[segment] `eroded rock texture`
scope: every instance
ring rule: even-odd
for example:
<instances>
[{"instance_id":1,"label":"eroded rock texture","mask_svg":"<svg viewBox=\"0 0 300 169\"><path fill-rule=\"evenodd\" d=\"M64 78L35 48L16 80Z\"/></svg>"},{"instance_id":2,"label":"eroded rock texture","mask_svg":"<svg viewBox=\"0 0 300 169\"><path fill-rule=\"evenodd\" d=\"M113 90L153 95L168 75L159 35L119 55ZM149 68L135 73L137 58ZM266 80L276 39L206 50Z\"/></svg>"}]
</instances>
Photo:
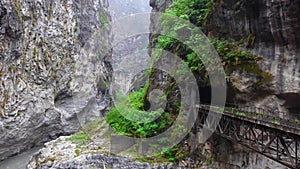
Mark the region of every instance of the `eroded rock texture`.
<instances>
[{"instance_id":1,"label":"eroded rock texture","mask_svg":"<svg viewBox=\"0 0 300 169\"><path fill-rule=\"evenodd\" d=\"M274 115L278 115L285 118L292 118L299 117L300 111L299 105L300 93L300 38L299 34L300 28L300 1L296 0L255 0L251 1L243 0L216 0L212 12L208 18L208 24L206 30L210 36L226 39L233 39L237 41L244 40L244 49L249 51L263 58L259 63L260 68L264 71L269 73L274 77L271 81L255 89L256 78L249 74L240 71L236 71L230 76L234 87L235 96L234 100L238 103L244 102L260 107L266 108L272 111ZM220 145L217 151L222 152L230 150L234 150L227 154L219 153L219 161L223 161L224 168L234 168L228 164L225 163L229 160L231 165L236 165L236 167L255 168L259 167L286 168L264 157L250 151L244 151L242 147L232 143L226 145ZM227 147L231 147L227 150L223 150Z\"/></svg>"},{"instance_id":2,"label":"eroded rock texture","mask_svg":"<svg viewBox=\"0 0 300 169\"><path fill-rule=\"evenodd\" d=\"M46 143L44 148L37 153L35 155L27 166L27 169L64 169L69 168L84 169L91 168L104 169L108 168L117 169L161 169L161 168L168 169L183 169L183 167L177 167L172 164L164 163L166 164L160 163L155 164L146 162L139 162L129 158L117 156L109 156L107 151L103 149L89 147L88 150L86 150L75 144L67 140L70 137L61 137L57 139L50 142Z\"/></svg>"},{"instance_id":3,"label":"eroded rock texture","mask_svg":"<svg viewBox=\"0 0 300 169\"><path fill-rule=\"evenodd\" d=\"M228 99L238 103L246 103L258 107L262 107L273 111L274 115L292 118L299 115L299 107L296 103L300 98L299 90L300 82L300 42L300 35L297 33L300 32L300 1L284 0L256 0L252 1L242 0L215 0L212 11L207 19L207 24L204 30L208 36L223 39L232 39L236 41L244 41L244 50L250 51L255 54L263 58L258 64L260 69L267 73L270 73L271 77L263 79L264 84L257 85L257 82L262 80L254 74L245 73L245 71L237 70L230 75L230 79L234 88L233 93L227 93L230 97L235 96ZM152 0L150 2L153 8L153 12L163 11L174 1L170 0L166 1ZM156 24L157 16L153 15L152 20L151 30L156 30Z\"/></svg>"},{"instance_id":4,"label":"eroded rock texture","mask_svg":"<svg viewBox=\"0 0 300 169\"><path fill-rule=\"evenodd\" d=\"M256 92L260 90L243 84L245 80L242 74L239 81L235 81L236 85L236 91L243 96L249 97L238 97L237 101L242 101L251 102L260 107L267 107L275 111L277 110L287 115L299 115L300 110L299 105L295 104L300 98L300 34L300 1L296 0L255 0L251 1L243 0L217 0L214 4L213 10L208 19L208 24L206 30L210 36L226 39L233 39L237 41L244 40L246 49L263 58L260 63L260 68L269 73L273 76L273 80L269 83L268 88L254 97L250 97ZM256 83L252 77L253 83ZM242 90L245 89L249 91Z\"/></svg>"},{"instance_id":5,"label":"eroded rock texture","mask_svg":"<svg viewBox=\"0 0 300 169\"><path fill-rule=\"evenodd\" d=\"M101 98L96 98L100 81L105 82L108 77L108 66L102 61L110 54L109 39L109 18L106 10L109 4L104 0L89 1L73 0L0 0L0 7L0 129L0 160L34 146L39 145L58 136L72 133L78 130L81 124L101 114L96 109L96 100L101 103ZM97 37L92 41L90 37Z\"/></svg>"},{"instance_id":6,"label":"eroded rock texture","mask_svg":"<svg viewBox=\"0 0 300 169\"><path fill-rule=\"evenodd\" d=\"M246 104L267 109L274 115L293 119L298 116L299 118L300 110L299 104L300 94L300 34L300 0L214 0L212 11L208 16L206 27L202 30L210 37L215 37L220 39L240 41L244 43L241 49L249 51L263 59L258 62L259 69L266 73L270 74L272 78L264 79L264 83L257 85L260 80L257 75L241 70L236 70L228 76L230 79L228 95L228 100L240 104ZM208 147L208 151L212 151L216 158L215 164L217 168L255 168L259 167L282 168L286 168L281 165L245 148L231 142L226 142L221 138L217 136L210 139ZM150 2L154 12L162 12L174 1L170 0L151 0ZM157 27L157 16L153 15L150 29L155 30ZM213 144L215 139L220 145ZM202 96L210 93L202 92ZM155 42L150 46L155 46ZM157 36L153 35L152 39Z\"/></svg>"}]
</instances>

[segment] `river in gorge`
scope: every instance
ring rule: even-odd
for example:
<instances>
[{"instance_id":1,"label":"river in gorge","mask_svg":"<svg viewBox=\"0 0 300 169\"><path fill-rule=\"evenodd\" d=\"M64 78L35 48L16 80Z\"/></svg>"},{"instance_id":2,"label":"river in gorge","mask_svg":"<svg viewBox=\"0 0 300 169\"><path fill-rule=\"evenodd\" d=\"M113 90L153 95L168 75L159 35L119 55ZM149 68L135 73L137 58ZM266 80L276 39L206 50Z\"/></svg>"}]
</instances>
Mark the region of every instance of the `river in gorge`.
<instances>
[{"instance_id":1,"label":"river in gorge","mask_svg":"<svg viewBox=\"0 0 300 169\"><path fill-rule=\"evenodd\" d=\"M113 21L120 19L125 16L129 16L133 14L141 13L145 13L145 12L149 13L151 10L148 0L109 0L109 10ZM33 155L39 151L42 147L35 147L31 149L9 158L5 160L0 162L0 169L25 169L28 162L32 157ZM148 43L148 39L144 39L142 43Z\"/></svg>"},{"instance_id":2,"label":"river in gorge","mask_svg":"<svg viewBox=\"0 0 300 169\"><path fill-rule=\"evenodd\" d=\"M0 165L0 169L22 169L26 167L24 165L28 163L32 156L42 148L40 147L36 147L29 150L19 154L6 160L1 162Z\"/></svg>"}]
</instances>

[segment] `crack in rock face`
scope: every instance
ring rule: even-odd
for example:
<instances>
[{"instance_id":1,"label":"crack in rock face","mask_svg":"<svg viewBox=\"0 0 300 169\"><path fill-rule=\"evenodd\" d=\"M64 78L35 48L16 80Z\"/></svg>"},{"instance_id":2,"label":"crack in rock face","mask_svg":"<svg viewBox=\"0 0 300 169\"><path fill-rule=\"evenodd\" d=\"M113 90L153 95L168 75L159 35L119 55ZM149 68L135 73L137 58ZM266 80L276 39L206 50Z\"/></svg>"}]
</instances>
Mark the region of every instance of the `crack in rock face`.
<instances>
[{"instance_id":1,"label":"crack in rock face","mask_svg":"<svg viewBox=\"0 0 300 169\"><path fill-rule=\"evenodd\" d=\"M99 13L103 14L103 18L110 22L110 18L108 14L106 0L87 1L73 0L66 0L62 1L52 0L23 1L19 0L1 0L0 5L0 99L0 161L20 152L42 144L59 136L74 133L81 127L77 116L90 116L82 121L87 122L100 115L95 98L97 94L97 84L100 79L108 80L109 74L107 70L109 66L109 62L104 63L103 59L91 64L86 51L91 49L89 44L91 36L97 31L102 33L99 42L103 48L109 48L110 42L110 30L99 18ZM97 72L87 73L83 71L83 66L88 66L92 70L97 70ZM110 57L110 50L109 52L97 54L98 58ZM106 106L102 105L103 109L104 110Z\"/></svg>"},{"instance_id":2,"label":"crack in rock face","mask_svg":"<svg viewBox=\"0 0 300 169\"><path fill-rule=\"evenodd\" d=\"M298 32L300 31L300 20L299 16L300 8L300 1L277 0L273 1L265 0L260 0L248 1L244 0L240 1L229 1L216 1L215 3L213 12L209 15L208 20L207 29L210 36L219 38L232 39L238 41L242 39L253 38L252 42L248 41L245 49L250 51L256 55L263 58L263 60L257 63L263 71L270 73L273 77L268 86L264 91L270 90L271 91L267 96L263 95L260 97L250 98L246 101L252 103L258 106L266 106L270 108L275 106L277 110L281 110L284 114L288 114L290 112L282 110L287 108L281 105L282 100L275 96L286 95L290 93L300 94L300 45L299 47L300 36ZM251 95L253 91L249 90L243 94ZM241 80L240 84L242 84L244 74L240 74ZM271 100L277 104L265 104ZM236 90L247 88L247 86L241 86ZM255 90L259 93L260 89ZM254 79L253 84L256 82Z\"/></svg>"}]
</instances>

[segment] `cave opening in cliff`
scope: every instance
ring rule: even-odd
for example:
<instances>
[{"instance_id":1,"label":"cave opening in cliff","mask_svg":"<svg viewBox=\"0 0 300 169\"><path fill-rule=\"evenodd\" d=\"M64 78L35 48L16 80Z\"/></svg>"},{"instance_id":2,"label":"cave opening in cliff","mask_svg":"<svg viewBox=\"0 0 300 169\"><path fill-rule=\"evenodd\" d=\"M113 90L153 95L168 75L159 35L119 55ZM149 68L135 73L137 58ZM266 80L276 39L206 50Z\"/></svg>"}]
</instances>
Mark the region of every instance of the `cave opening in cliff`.
<instances>
[{"instance_id":1,"label":"cave opening in cliff","mask_svg":"<svg viewBox=\"0 0 300 169\"><path fill-rule=\"evenodd\" d=\"M283 106L282 104L281 106L285 109L287 109L289 114L290 118L295 118L300 119L300 107L299 103L300 99L300 94L298 93L283 93L285 94L281 94L277 95L278 98L284 100Z\"/></svg>"}]
</instances>

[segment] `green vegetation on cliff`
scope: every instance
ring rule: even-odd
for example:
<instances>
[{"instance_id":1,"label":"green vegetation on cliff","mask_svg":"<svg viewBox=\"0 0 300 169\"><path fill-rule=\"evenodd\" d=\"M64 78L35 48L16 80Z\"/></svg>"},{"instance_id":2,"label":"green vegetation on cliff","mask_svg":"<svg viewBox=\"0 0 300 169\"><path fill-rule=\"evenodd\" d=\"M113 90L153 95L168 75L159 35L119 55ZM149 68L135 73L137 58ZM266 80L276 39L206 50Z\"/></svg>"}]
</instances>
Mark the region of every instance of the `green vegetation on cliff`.
<instances>
[{"instance_id":1,"label":"green vegetation on cliff","mask_svg":"<svg viewBox=\"0 0 300 169\"><path fill-rule=\"evenodd\" d=\"M192 44L196 42L201 42L204 37L198 34L198 32L190 28L186 25L182 25L183 21L178 21L178 24L172 23L171 27L169 23L175 21L169 21L171 18L165 17L160 18L160 23L164 32L175 37L183 36L181 34L188 34L188 37L184 43L184 44L177 39L175 39L166 35L161 35L156 38L152 39L152 42L156 48L166 50L176 54L182 58L196 76L209 78L208 76L203 63L204 60L209 60L209 56L202 55L198 56L195 51L189 48L186 44ZM241 50L244 47L254 43L255 39L253 35L244 36L246 37L238 42L231 40L218 39L211 37L210 40L212 45L216 50L221 60L227 75L230 75L233 71L240 70L246 71L248 73L253 74L259 77L262 80L255 85L259 86L269 82L272 80L272 76L268 73L261 70L256 62L262 58L247 51ZM187 20L194 25L205 31L205 27L210 14L213 10L213 0L176 0L166 11L166 13ZM211 49L198 45L199 50L204 53Z\"/></svg>"},{"instance_id":2,"label":"green vegetation on cliff","mask_svg":"<svg viewBox=\"0 0 300 169\"><path fill-rule=\"evenodd\" d=\"M114 130L120 134L125 135L132 137L140 138L153 136L158 134L171 125L173 120L169 113L162 110L148 112L144 110L144 106L145 98L147 90L147 86L142 88L137 91L132 93L127 97L119 95L119 99L123 99L124 102L120 104L116 107L111 109L108 114L106 120ZM142 122L140 117L143 117ZM159 116L159 118L155 119L156 117ZM150 120L152 122L146 122ZM154 121L151 120L154 119ZM125 118L124 116L125 113Z\"/></svg>"},{"instance_id":3,"label":"green vegetation on cliff","mask_svg":"<svg viewBox=\"0 0 300 169\"><path fill-rule=\"evenodd\" d=\"M206 22L208 16L212 10L213 5L213 1L211 0L177 0L172 4L170 8L166 10L166 13L188 20L195 25L201 27L205 26Z\"/></svg>"},{"instance_id":4,"label":"green vegetation on cliff","mask_svg":"<svg viewBox=\"0 0 300 169\"><path fill-rule=\"evenodd\" d=\"M123 135L138 138L142 138L154 136L162 132L170 126L176 118L181 106L176 98L174 100L174 104L171 104L169 99L170 105L167 110L162 110L150 112L145 112L145 105L148 95L149 84L126 97L121 95L116 96L125 101L110 110L106 118L106 120L114 130ZM202 61L202 59L210 60L204 51L203 56L197 56L196 52L187 46L189 45L202 40L203 36L198 34L196 30L186 28L189 26L183 24L180 21L170 26L169 22L173 23L174 20L170 21L170 18L165 18L161 17L160 21L162 28L162 32L168 32L167 35L175 35L172 37L165 35L157 36L151 40L152 45L157 49L165 50L175 54L180 57L189 68L194 73L195 77L205 77L205 80L209 78L205 67ZM210 38L210 42L219 55L227 76L235 70L243 70L261 77L262 80L255 85L261 85L271 80L271 76L267 73L263 72L258 66L257 61L261 58L246 51L241 50L242 45L244 45L244 41L236 42L229 40ZM203 31L205 27L210 14L213 10L213 0L176 0L166 11L166 13L188 21L197 27L200 27ZM188 154L182 152L182 144L171 148L164 148L161 157L165 157L170 161L176 161ZM142 122L132 121L127 118L126 117L133 118L136 116L141 116L151 119L156 115L161 115L160 117L150 122ZM183 33L190 35L189 36L184 44L176 39L184 30L189 30ZM170 90L174 89L173 82L169 82L169 86L165 87L168 98L170 95ZM253 43L256 37L248 36L245 40L248 44ZM164 53L155 51L152 54L153 57L159 57ZM147 72L147 76L154 76L159 72L153 71ZM201 50L207 51L211 49L198 45ZM211 163L212 157L202 160ZM152 88L158 87L154 85Z\"/></svg>"}]
</instances>

